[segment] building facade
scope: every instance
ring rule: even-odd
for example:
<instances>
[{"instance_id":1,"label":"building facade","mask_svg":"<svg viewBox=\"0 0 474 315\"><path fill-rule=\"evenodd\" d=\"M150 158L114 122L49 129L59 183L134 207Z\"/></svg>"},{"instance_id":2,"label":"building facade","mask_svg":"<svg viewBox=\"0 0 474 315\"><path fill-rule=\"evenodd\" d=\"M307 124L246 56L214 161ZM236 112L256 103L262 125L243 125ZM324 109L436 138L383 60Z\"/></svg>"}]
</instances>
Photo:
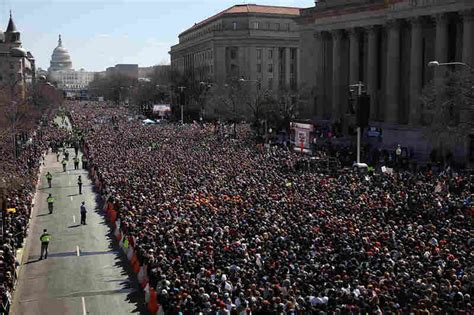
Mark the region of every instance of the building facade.
<instances>
[{"instance_id":1,"label":"building facade","mask_svg":"<svg viewBox=\"0 0 474 315\"><path fill-rule=\"evenodd\" d=\"M428 66L429 61L449 62L458 61L474 65L474 23L473 18L474 0L319 0L314 7L302 10L299 18L301 58L304 62L300 70L301 81L311 87L311 96L308 103L314 118L334 121L345 120L348 109L348 97L349 85L362 81L371 99L370 119L371 125L384 128L384 146L391 147L402 141L418 150L425 155L431 145L423 140L421 131L425 114L420 98L422 90L431 80L442 77L448 69L444 67L433 68ZM457 155L465 154L469 146L457 148Z\"/></svg>"},{"instance_id":2,"label":"building facade","mask_svg":"<svg viewBox=\"0 0 474 315\"><path fill-rule=\"evenodd\" d=\"M106 73L108 76L116 74L123 75L133 79L138 79L139 77L139 68L138 64L118 64L113 67L109 67L106 69Z\"/></svg>"},{"instance_id":3,"label":"building facade","mask_svg":"<svg viewBox=\"0 0 474 315\"><path fill-rule=\"evenodd\" d=\"M297 26L293 18L299 15L299 8L255 5L236 5L196 24L179 35L179 43L171 47L170 53L172 71L190 77L193 81L220 82L225 82L231 79L242 78L259 81L262 88L273 90L284 86L296 88L298 83L299 37Z\"/></svg>"},{"instance_id":4,"label":"building facade","mask_svg":"<svg viewBox=\"0 0 474 315\"><path fill-rule=\"evenodd\" d=\"M29 85L33 90L35 81L35 60L31 53L22 48L21 35L16 26L10 13L9 23L5 32L0 31L0 90L2 94L8 95L12 98L17 98L24 99L27 95L27 90Z\"/></svg>"},{"instance_id":5,"label":"building facade","mask_svg":"<svg viewBox=\"0 0 474 315\"><path fill-rule=\"evenodd\" d=\"M58 88L64 91L68 97L73 97L85 94L88 89L89 84L94 78L94 72L89 72L82 69L77 71L73 69L70 55L67 49L63 47L61 35L59 35L58 46L54 49L51 57L50 66L48 70L48 75L51 81L56 82Z\"/></svg>"}]
</instances>

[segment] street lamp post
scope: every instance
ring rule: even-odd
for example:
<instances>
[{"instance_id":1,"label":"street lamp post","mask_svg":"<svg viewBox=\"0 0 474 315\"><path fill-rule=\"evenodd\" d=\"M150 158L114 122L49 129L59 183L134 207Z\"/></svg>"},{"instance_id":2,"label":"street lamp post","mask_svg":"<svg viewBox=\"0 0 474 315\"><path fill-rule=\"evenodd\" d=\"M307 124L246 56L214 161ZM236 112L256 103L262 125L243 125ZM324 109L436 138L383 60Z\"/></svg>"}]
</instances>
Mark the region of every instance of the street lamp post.
<instances>
[{"instance_id":1,"label":"street lamp post","mask_svg":"<svg viewBox=\"0 0 474 315\"><path fill-rule=\"evenodd\" d=\"M433 61L428 62L428 66L430 67L449 66L453 66L457 65L466 67L470 69L472 71L474 71L474 68L470 65L466 63L462 62L451 62L441 63L438 61L435 60Z\"/></svg>"},{"instance_id":2,"label":"street lamp post","mask_svg":"<svg viewBox=\"0 0 474 315\"><path fill-rule=\"evenodd\" d=\"M249 82L255 83L257 84L257 88L260 89L260 84L262 83L258 80L248 80L242 77L239 80L238 78L238 82L242 83ZM259 97L257 93L256 103L256 107L257 117L256 117L258 120L259 102ZM264 126L265 130L265 138L268 138L267 122L267 118L265 118ZM263 93L263 95L266 95L268 93L268 89L266 89ZM260 128L258 128L258 135L260 135ZM257 126L260 127L260 126L261 125ZM260 120L259 123L260 125Z\"/></svg>"},{"instance_id":3,"label":"street lamp post","mask_svg":"<svg viewBox=\"0 0 474 315\"><path fill-rule=\"evenodd\" d=\"M199 83L201 87L204 87L204 91L202 91L202 89L200 94L202 94L204 92L204 94L202 98L204 98L202 101L201 105L200 114L200 121L202 122L204 118L205 112L204 104L206 96L208 91L214 84L215 83L202 81Z\"/></svg>"},{"instance_id":4,"label":"street lamp post","mask_svg":"<svg viewBox=\"0 0 474 315\"><path fill-rule=\"evenodd\" d=\"M357 160L356 162L358 166L360 163L360 151L361 133L361 127L359 126L357 126ZM353 84L349 86L352 87L357 87L358 89L358 96L361 96L362 94L362 89L364 85L363 83L359 81L357 84Z\"/></svg>"},{"instance_id":5,"label":"street lamp post","mask_svg":"<svg viewBox=\"0 0 474 315\"><path fill-rule=\"evenodd\" d=\"M187 88L183 86L179 86L178 88L180 91L180 101L181 105L180 103L181 109L181 123L184 124L184 102L182 98L183 97L183 93L184 89L186 89Z\"/></svg>"},{"instance_id":6,"label":"street lamp post","mask_svg":"<svg viewBox=\"0 0 474 315\"><path fill-rule=\"evenodd\" d=\"M236 124L237 120L236 109L235 103L236 103L235 99L232 99L232 103L233 121L233 136L235 140L236 138ZM228 84L225 84L224 86L225 88L229 88L233 89L233 87Z\"/></svg>"}]
</instances>

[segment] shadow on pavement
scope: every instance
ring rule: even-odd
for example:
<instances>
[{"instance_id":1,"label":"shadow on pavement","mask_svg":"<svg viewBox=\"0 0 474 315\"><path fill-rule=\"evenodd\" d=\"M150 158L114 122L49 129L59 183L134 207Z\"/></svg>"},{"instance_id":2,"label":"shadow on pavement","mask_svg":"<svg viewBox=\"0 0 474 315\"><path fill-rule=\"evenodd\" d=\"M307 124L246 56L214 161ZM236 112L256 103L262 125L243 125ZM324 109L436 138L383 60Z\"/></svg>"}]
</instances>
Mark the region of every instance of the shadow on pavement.
<instances>
[{"instance_id":1,"label":"shadow on pavement","mask_svg":"<svg viewBox=\"0 0 474 315\"><path fill-rule=\"evenodd\" d=\"M77 225L71 225L67 227L69 228L75 228L80 226L80 224L75 224Z\"/></svg>"},{"instance_id":2,"label":"shadow on pavement","mask_svg":"<svg viewBox=\"0 0 474 315\"><path fill-rule=\"evenodd\" d=\"M25 265L29 265L27 264L35 263L41 261L41 259L37 258L37 259L27 261L27 262L23 264Z\"/></svg>"},{"instance_id":3,"label":"shadow on pavement","mask_svg":"<svg viewBox=\"0 0 474 315\"><path fill-rule=\"evenodd\" d=\"M43 213L45 214L40 214L36 216L39 217L50 215L50 213Z\"/></svg>"}]
</instances>

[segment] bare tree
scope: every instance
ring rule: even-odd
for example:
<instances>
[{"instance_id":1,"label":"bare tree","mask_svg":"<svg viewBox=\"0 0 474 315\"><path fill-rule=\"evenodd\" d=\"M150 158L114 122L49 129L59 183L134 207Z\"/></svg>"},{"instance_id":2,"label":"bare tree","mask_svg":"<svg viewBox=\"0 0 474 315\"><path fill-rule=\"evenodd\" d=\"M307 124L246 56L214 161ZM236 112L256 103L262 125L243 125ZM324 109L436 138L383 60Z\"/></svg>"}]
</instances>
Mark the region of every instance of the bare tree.
<instances>
[{"instance_id":1,"label":"bare tree","mask_svg":"<svg viewBox=\"0 0 474 315\"><path fill-rule=\"evenodd\" d=\"M446 77L438 82L432 81L424 88L421 98L425 114L428 118L423 122L428 126L425 135L435 145L437 145L443 155L450 146L463 142L466 136L474 132L474 87L473 72L458 71L456 72L448 72Z\"/></svg>"}]
</instances>

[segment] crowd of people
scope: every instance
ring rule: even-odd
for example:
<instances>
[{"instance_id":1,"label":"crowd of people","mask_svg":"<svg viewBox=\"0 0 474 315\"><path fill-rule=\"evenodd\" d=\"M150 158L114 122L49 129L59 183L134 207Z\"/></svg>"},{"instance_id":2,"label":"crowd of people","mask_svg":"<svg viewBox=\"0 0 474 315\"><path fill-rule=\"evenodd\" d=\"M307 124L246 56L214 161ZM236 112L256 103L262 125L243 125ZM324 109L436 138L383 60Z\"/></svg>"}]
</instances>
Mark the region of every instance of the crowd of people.
<instances>
[{"instance_id":1,"label":"crowd of people","mask_svg":"<svg viewBox=\"0 0 474 315\"><path fill-rule=\"evenodd\" d=\"M0 165L0 207L2 211L0 237L0 314L8 314L16 277L16 268L18 264L15 257L17 249L21 247L26 236L37 179L44 152L49 146L51 142L59 141L68 137L67 131L45 124L36 129L22 132L22 136L15 139L15 144L11 133L0 141L0 156L2 157ZM52 117L45 117L46 121Z\"/></svg>"},{"instance_id":2,"label":"crowd of people","mask_svg":"<svg viewBox=\"0 0 474 315\"><path fill-rule=\"evenodd\" d=\"M145 126L130 117L125 110L90 103L70 102L69 107L74 128L84 135L84 145L91 167L99 177L103 195L112 196L124 234L134 237L138 261L147 268L150 286L156 288L160 305L166 314L194 314L199 313L242 314L377 313L470 313L473 308L474 271L473 188L472 177L458 174L436 175L429 172L381 174L361 175L349 169L341 169L330 172L295 172L294 167L300 159L299 155L283 149L257 149L251 140L249 126L239 125L237 139L220 135L214 126L203 124Z\"/></svg>"}]
</instances>

